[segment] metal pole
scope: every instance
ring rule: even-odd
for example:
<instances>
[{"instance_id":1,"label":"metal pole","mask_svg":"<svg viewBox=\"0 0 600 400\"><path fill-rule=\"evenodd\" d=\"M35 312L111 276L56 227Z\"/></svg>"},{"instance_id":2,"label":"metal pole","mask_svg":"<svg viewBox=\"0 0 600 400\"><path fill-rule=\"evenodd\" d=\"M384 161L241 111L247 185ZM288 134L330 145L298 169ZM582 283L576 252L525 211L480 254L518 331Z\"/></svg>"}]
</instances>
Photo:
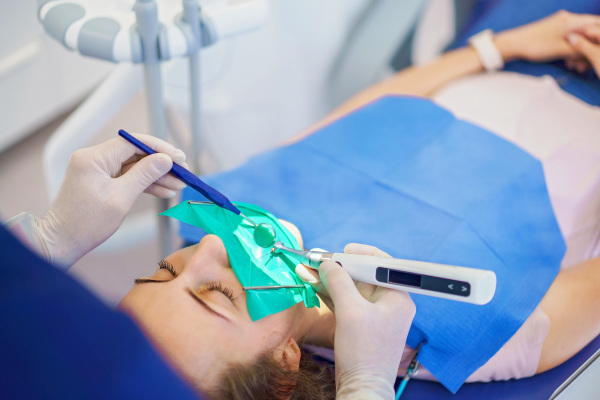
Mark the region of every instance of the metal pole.
<instances>
[{"instance_id":1,"label":"metal pole","mask_svg":"<svg viewBox=\"0 0 600 400\"><path fill-rule=\"evenodd\" d=\"M200 77L200 53L202 45L202 41L199 16L200 8L197 0L183 0L183 20L190 26L194 39L195 43L190 44L191 49L189 66L190 70L190 107L191 125L193 149L193 163L192 168L196 174L200 174L200 154L202 145L201 140L201 109L200 86L201 84Z\"/></svg>"},{"instance_id":2,"label":"metal pole","mask_svg":"<svg viewBox=\"0 0 600 400\"><path fill-rule=\"evenodd\" d=\"M137 0L134 6L134 10L136 14L137 28L141 38L143 55L147 107L152 135L164 140L166 139L166 119L162 93L162 81L158 48L158 41L159 27L157 6L154 0ZM173 252L172 233L172 226L169 219L164 217L159 217L159 239L161 256L165 257ZM159 213L169 208L169 201L165 199L157 199L157 207Z\"/></svg>"}]
</instances>

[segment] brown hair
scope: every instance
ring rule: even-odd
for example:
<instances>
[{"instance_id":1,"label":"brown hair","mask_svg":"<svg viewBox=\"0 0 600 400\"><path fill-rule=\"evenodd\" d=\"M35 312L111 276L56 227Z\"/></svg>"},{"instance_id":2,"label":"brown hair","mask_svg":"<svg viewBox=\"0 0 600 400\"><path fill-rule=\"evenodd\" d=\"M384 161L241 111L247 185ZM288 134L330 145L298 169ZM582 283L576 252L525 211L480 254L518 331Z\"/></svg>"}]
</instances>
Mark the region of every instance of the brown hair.
<instances>
[{"instance_id":1,"label":"brown hair","mask_svg":"<svg viewBox=\"0 0 600 400\"><path fill-rule=\"evenodd\" d=\"M249 365L237 365L231 366L221 380L219 387L210 397L214 400L252 400L267 399L280 400L289 398L293 400L335 400L335 383L334 372L329 366L319 363L303 350L298 371L292 371L285 368L269 354L261 355L257 361Z\"/></svg>"}]
</instances>

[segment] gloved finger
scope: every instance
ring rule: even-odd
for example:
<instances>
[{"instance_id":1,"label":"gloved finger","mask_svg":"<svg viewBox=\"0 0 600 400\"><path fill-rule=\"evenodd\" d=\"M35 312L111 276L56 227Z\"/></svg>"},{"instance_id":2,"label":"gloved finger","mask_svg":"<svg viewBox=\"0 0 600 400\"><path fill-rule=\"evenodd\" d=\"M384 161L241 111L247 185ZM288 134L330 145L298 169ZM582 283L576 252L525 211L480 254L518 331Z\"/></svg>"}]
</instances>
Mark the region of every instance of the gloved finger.
<instances>
[{"instance_id":1,"label":"gloved finger","mask_svg":"<svg viewBox=\"0 0 600 400\"><path fill-rule=\"evenodd\" d=\"M399 290L389 288L381 287L377 287L370 299L373 302L377 302L381 304L392 304L403 303L407 301L413 302L409 294L410 293Z\"/></svg>"},{"instance_id":2,"label":"gloved finger","mask_svg":"<svg viewBox=\"0 0 600 400\"><path fill-rule=\"evenodd\" d=\"M123 175L117 179L122 188L123 195L129 197L127 200L132 204L138 196L157 180L169 171L172 166L172 160L167 154L158 153L145 157L136 163Z\"/></svg>"},{"instance_id":3,"label":"gloved finger","mask_svg":"<svg viewBox=\"0 0 600 400\"><path fill-rule=\"evenodd\" d=\"M176 191L156 184L152 184L147 188L143 191L146 193L162 199L169 199L175 197L177 193Z\"/></svg>"},{"instance_id":4,"label":"gloved finger","mask_svg":"<svg viewBox=\"0 0 600 400\"><path fill-rule=\"evenodd\" d=\"M183 190L186 186L186 184L171 174L165 174L156 181L155 181L151 187L155 185L161 186L167 189L172 190ZM121 171L121 175L125 174L128 171L135 165L135 161L124 165ZM157 195L147 190L144 192L152 194ZM161 195L157 197L162 197ZM142 159L143 157L139 158Z\"/></svg>"},{"instance_id":5,"label":"gloved finger","mask_svg":"<svg viewBox=\"0 0 600 400\"><path fill-rule=\"evenodd\" d=\"M154 136L136 133L131 133L134 137L154 150L158 153L165 153L176 163L183 163L186 159L185 153L180 149ZM128 160L134 155L139 154L145 155L144 152L121 137L117 137L103 144L110 148L112 151L116 161L121 164Z\"/></svg>"},{"instance_id":6,"label":"gloved finger","mask_svg":"<svg viewBox=\"0 0 600 400\"><path fill-rule=\"evenodd\" d=\"M142 153L138 153L134 154L129 158L125 161L124 160L123 165L133 164L138 161L147 156L147 154L143 152ZM185 162L176 162L180 165L189 170L189 165Z\"/></svg>"},{"instance_id":7,"label":"gloved finger","mask_svg":"<svg viewBox=\"0 0 600 400\"><path fill-rule=\"evenodd\" d=\"M330 304L327 304L327 301L331 302L329 294L320 279L318 271L306 266L303 264L298 264L295 269L295 272L302 281L310 284L317 292L330 308L331 308ZM355 282L355 285L360 294L367 299L372 295L377 286L362 282ZM328 300L324 300L325 296Z\"/></svg>"},{"instance_id":8,"label":"gloved finger","mask_svg":"<svg viewBox=\"0 0 600 400\"><path fill-rule=\"evenodd\" d=\"M313 289L315 290L323 302L331 309L333 305L329 294L327 290L320 279L318 271L308 267L303 264L299 264L295 266L295 271L298 277L304 282L310 284Z\"/></svg>"},{"instance_id":9,"label":"gloved finger","mask_svg":"<svg viewBox=\"0 0 600 400\"><path fill-rule=\"evenodd\" d=\"M322 282L330 295L333 304L337 312L351 312L352 308L358 305L365 300L361 295L356 287L354 282L348 273L337 263L330 261L324 261L319 268L319 274Z\"/></svg>"},{"instance_id":10,"label":"gloved finger","mask_svg":"<svg viewBox=\"0 0 600 400\"><path fill-rule=\"evenodd\" d=\"M165 174L157 180L154 184L172 190L182 190L186 187L185 183L174 176L170 174Z\"/></svg>"},{"instance_id":11,"label":"gloved finger","mask_svg":"<svg viewBox=\"0 0 600 400\"><path fill-rule=\"evenodd\" d=\"M416 306L412 299L407 292L381 287L378 286L372 297L372 302L378 306L380 310L384 311L388 316L390 318L399 318L404 320L413 319L416 313Z\"/></svg>"},{"instance_id":12,"label":"gloved finger","mask_svg":"<svg viewBox=\"0 0 600 400\"><path fill-rule=\"evenodd\" d=\"M357 281L355 285L360 294L366 299L370 301L372 300L372 297L377 287L376 285L371 284L363 282Z\"/></svg>"},{"instance_id":13,"label":"gloved finger","mask_svg":"<svg viewBox=\"0 0 600 400\"><path fill-rule=\"evenodd\" d=\"M391 258L391 256L378 248L373 246L363 244L353 243L348 243L344 249L344 253L362 255L374 256Z\"/></svg>"},{"instance_id":14,"label":"gloved finger","mask_svg":"<svg viewBox=\"0 0 600 400\"><path fill-rule=\"evenodd\" d=\"M308 267L303 264L299 264L295 266L295 271L298 276L303 282L308 283L312 285L316 285L321 283L318 271Z\"/></svg>"},{"instance_id":15,"label":"gloved finger","mask_svg":"<svg viewBox=\"0 0 600 400\"><path fill-rule=\"evenodd\" d=\"M364 255L382 257L386 257L390 258L391 256L379 249L373 246L362 244L354 243L350 243L344 247L344 253L351 254ZM357 282L356 285L357 288L363 297L370 300L377 286L369 284L362 282Z\"/></svg>"}]
</instances>

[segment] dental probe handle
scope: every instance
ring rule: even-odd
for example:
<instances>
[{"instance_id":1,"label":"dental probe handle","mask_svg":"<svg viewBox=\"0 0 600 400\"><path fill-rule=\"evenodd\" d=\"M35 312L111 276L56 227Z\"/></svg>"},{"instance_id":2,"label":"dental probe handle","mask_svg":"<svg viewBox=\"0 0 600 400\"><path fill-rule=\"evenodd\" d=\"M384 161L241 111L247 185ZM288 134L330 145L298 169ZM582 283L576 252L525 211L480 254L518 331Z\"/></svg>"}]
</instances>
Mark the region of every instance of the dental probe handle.
<instances>
[{"instance_id":1,"label":"dental probe handle","mask_svg":"<svg viewBox=\"0 0 600 400\"><path fill-rule=\"evenodd\" d=\"M211 201L221 207L233 212L237 215L241 213L239 209L232 204L227 197L198 178L198 177L188 170L176 163L173 163L170 173L204 196ZM123 138L149 155L157 152L124 130L122 129L117 132Z\"/></svg>"},{"instance_id":2,"label":"dental probe handle","mask_svg":"<svg viewBox=\"0 0 600 400\"><path fill-rule=\"evenodd\" d=\"M393 289L480 305L486 304L494 297L496 286L496 276L493 271L419 261L350 254L340 253L327 253L309 252L306 257L313 266L322 262L329 259L340 264L348 273L355 280Z\"/></svg>"}]
</instances>

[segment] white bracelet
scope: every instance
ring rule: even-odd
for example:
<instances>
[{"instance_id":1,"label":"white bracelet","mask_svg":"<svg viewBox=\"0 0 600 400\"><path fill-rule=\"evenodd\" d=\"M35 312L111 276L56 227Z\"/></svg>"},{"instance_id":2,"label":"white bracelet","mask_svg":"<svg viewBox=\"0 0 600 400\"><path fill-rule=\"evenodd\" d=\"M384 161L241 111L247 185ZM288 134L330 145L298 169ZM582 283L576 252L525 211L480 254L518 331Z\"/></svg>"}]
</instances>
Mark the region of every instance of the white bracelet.
<instances>
[{"instance_id":1,"label":"white bracelet","mask_svg":"<svg viewBox=\"0 0 600 400\"><path fill-rule=\"evenodd\" d=\"M485 70L489 72L499 70L504 67L504 61L500 52L493 40L494 36L492 30L487 29L469 38L468 42L474 49L477 53Z\"/></svg>"}]
</instances>

